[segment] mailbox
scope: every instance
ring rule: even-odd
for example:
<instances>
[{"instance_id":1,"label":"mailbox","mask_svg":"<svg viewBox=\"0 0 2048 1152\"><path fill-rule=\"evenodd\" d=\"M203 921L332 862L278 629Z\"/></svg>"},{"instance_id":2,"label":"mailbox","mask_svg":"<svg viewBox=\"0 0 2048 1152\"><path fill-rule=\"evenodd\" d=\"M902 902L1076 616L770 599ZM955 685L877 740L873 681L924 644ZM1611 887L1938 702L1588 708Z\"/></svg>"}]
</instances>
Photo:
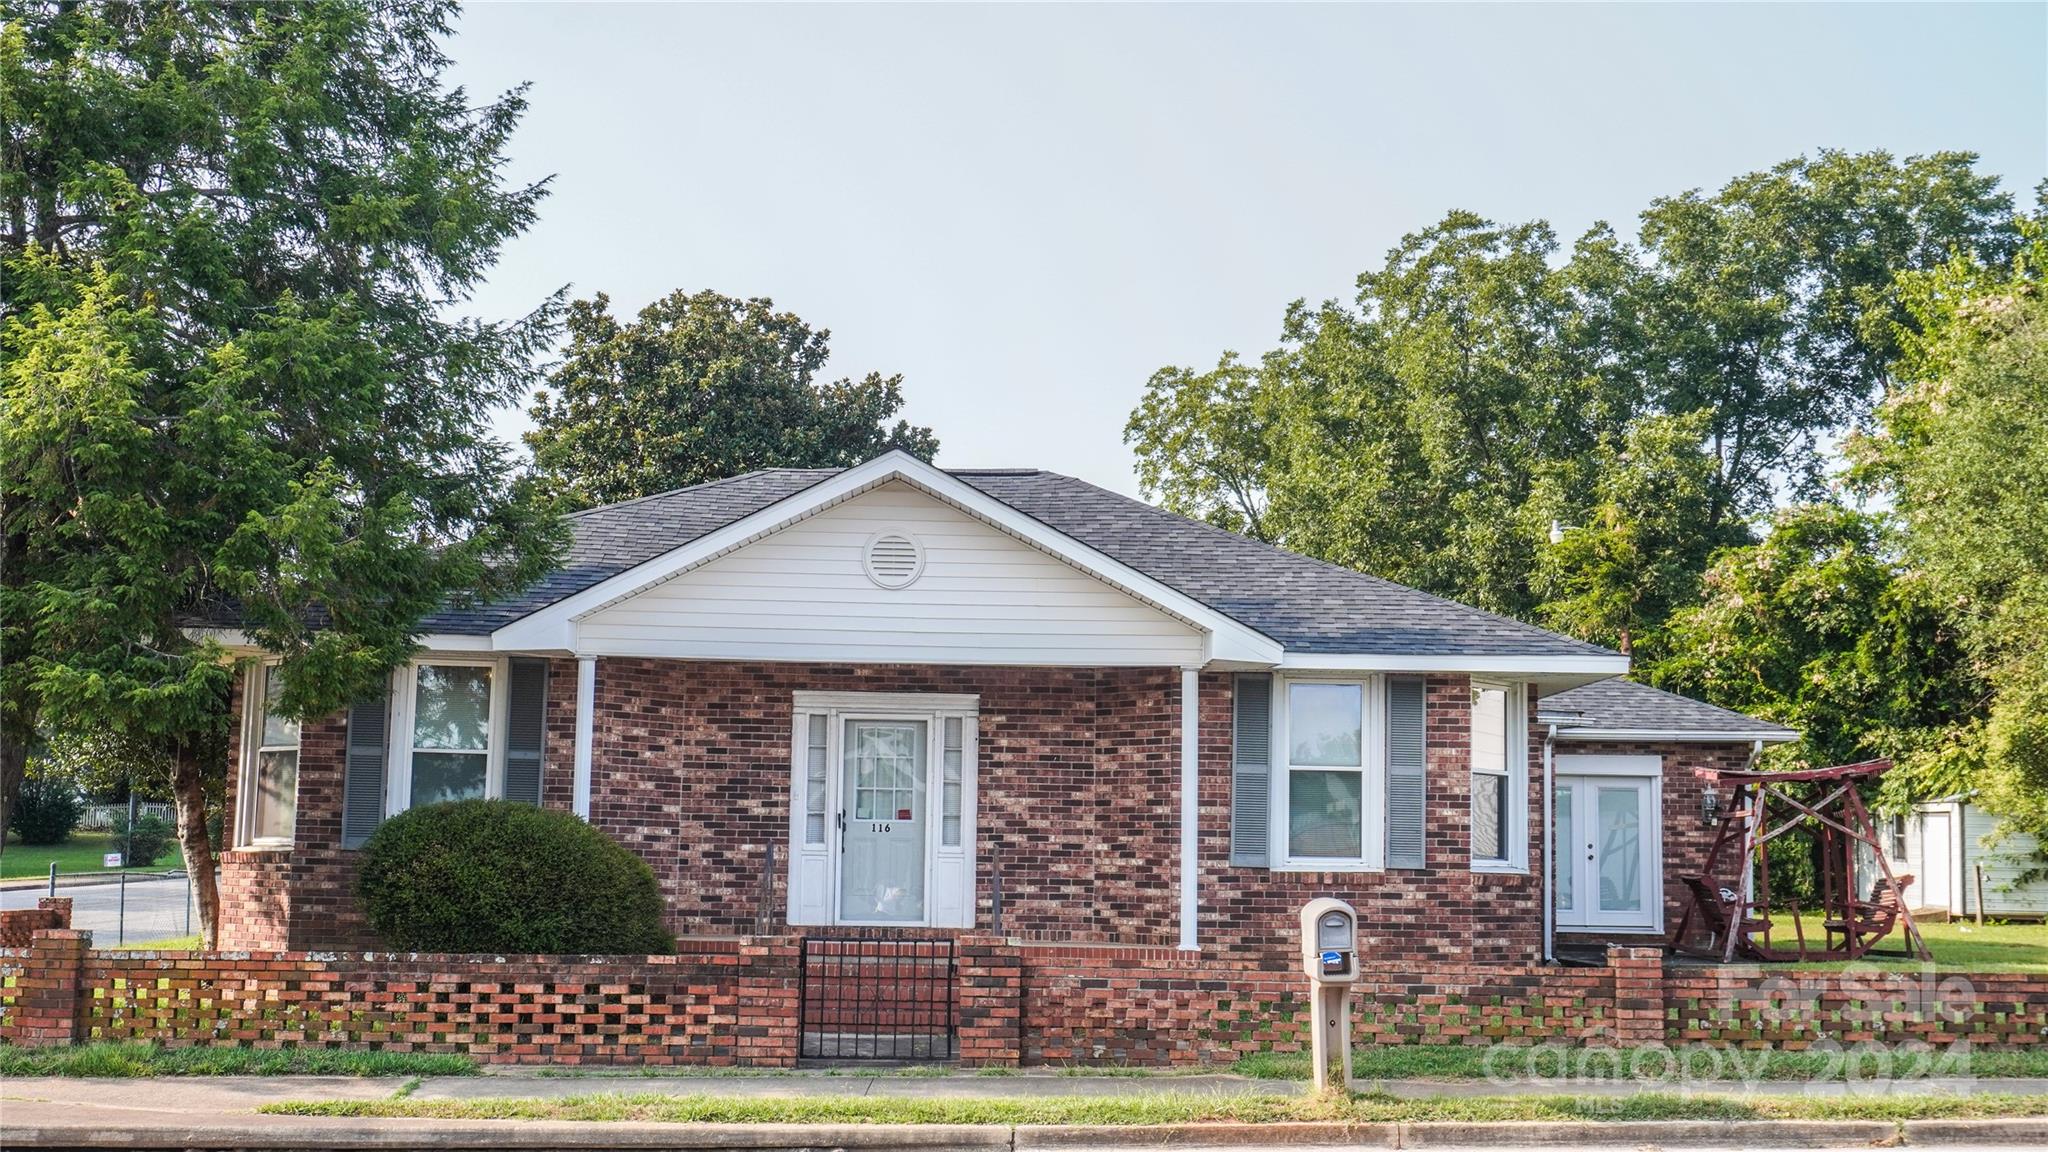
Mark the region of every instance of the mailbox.
<instances>
[{"instance_id":1,"label":"mailbox","mask_svg":"<svg viewBox=\"0 0 2048 1152\"><path fill-rule=\"evenodd\" d=\"M1357 912L1346 902L1332 898L1317 898L1301 909L1300 922L1304 970L1310 982L1312 1019L1311 1028L1314 1085L1319 1092L1329 1090L1334 1083L1348 1087L1352 1080L1350 997L1360 971L1357 959ZM1338 1065L1340 1079L1331 1077L1332 1060Z\"/></svg>"},{"instance_id":2,"label":"mailbox","mask_svg":"<svg viewBox=\"0 0 2048 1152\"><path fill-rule=\"evenodd\" d=\"M1356 955L1357 921L1355 910L1345 902L1331 898L1320 898L1307 904L1301 911L1303 957L1306 974L1317 984L1350 984L1358 978L1358 967Z\"/></svg>"}]
</instances>

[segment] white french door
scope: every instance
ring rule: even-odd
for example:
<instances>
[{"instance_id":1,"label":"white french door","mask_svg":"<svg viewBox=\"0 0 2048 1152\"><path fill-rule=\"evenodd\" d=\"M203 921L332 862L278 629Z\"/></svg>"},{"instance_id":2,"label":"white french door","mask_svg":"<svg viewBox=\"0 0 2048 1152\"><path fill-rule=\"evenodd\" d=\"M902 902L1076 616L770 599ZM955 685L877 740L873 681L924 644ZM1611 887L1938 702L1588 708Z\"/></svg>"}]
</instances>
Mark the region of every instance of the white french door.
<instances>
[{"instance_id":1,"label":"white french door","mask_svg":"<svg viewBox=\"0 0 2048 1152\"><path fill-rule=\"evenodd\" d=\"M1662 929L1662 882L1657 777L1593 774L1556 776L1553 799L1556 924L1561 928L1597 928L1651 931Z\"/></svg>"}]
</instances>

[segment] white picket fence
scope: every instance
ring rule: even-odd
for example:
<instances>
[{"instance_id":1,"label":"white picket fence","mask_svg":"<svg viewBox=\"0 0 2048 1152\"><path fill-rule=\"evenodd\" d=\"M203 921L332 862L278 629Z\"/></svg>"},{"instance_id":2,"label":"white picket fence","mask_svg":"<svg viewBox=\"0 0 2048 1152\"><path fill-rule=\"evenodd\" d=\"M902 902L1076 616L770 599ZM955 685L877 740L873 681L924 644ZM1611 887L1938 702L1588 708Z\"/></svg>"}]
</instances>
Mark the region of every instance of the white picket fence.
<instances>
[{"instance_id":1,"label":"white picket fence","mask_svg":"<svg viewBox=\"0 0 2048 1152\"><path fill-rule=\"evenodd\" d=\"M125 805L95 805L86 807L78 827L83 830L100 831L109 831L113 829L117 815L127 811ZM138 819L145 815L153 815L168 821L176 822L172 805L160 803L143 803L136 806Z\"/></svg>"}]
</instances>

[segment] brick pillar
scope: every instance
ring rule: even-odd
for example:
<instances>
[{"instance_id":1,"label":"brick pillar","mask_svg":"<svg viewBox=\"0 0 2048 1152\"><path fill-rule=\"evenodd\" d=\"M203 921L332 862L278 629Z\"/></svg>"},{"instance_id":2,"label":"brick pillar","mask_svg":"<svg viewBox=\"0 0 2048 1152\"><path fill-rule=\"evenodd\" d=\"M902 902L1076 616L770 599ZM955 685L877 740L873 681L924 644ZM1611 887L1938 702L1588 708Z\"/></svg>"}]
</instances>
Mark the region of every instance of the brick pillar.
<instances>
[{"instance_id":1,"label":"brick pillar","mask_svg":"<svg viewBox=\"0 0 2048 1152\"><path fill-rule=\"evenodd\" d=\"M68 897L40 897L37 902L37 909L55 914L55 922L50 926L58 928L71 928L73 899Z\"/></svg>"},{"instance_id":2,"label":"brick pillar","mask_svg":"<svg viewBox=\"0 0 2048 1152\"><path fill-rule=\"evenodd\" d=\"M79 1041L85 961L92 933L68 928L36 929L17 976L16 997L0 1028L0 1038L23 1047L66 1045ZM63 901L67 921L69 901Z\"/></svg>"},{"instance_id":3,"label":"brick pillar","mask_svg":"<svg viewBox=\"0 0 2048 1152\"><path fill-rule=\"evenodd\" d=\"M1609 947L1607 957L1613 979L1614 1043L1624 1047L1660 1043L1666 1038L1663 971L1664 953L1660 947Z\"/></svg>"},{"instance_id":4,"label":"brick pillar","mask_svg":"<svg viewBox=\"0 0 2048 1152\"><path fill-rule=\"evenodd\" d=\"M1003 1066L1020 1066L1023 1056L1023 986L1021 956L1004 938L993 936L961 936L958 942L959 1007L958 1012L959 1062L966 1067Z\"/></svg>"},{"instance_id":5,"label":"brick pillar","mask_svg":"<svg viewBox=\"0 0 2048 1152\"><path fill-rule=\"evenodd\" d=\"M800 1047L799 943L792 937L749 938L741 944L741 966L737 984L736 1062L745 1067L794 1068Z\"/></svg>"}]
</instances>

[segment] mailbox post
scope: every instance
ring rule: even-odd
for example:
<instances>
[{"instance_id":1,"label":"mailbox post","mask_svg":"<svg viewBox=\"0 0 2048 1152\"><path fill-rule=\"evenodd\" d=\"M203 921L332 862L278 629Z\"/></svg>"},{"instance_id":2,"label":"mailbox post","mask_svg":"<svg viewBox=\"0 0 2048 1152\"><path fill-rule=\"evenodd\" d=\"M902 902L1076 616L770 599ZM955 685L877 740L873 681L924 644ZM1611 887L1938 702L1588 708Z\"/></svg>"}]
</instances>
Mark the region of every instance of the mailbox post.
<instances>
[{"instance_id":1,"label":"mailbox post","mask_svg":"<svg viewBox=\"0 0 2048 1152\"><path fill-rule=\"evenodd\" d=\"M1312 991L1312 1049L1315 1089L1320 1092L1329 1089L1332 1046L1341 1062L1343 1085L1348 1089L1352 1080L1350 996L1359 971L1356 955L1357 923L1355 910L1347 903L1330 897L1312 900L1301 911L1303 963Z\"/></svg>"}]
</instances>

